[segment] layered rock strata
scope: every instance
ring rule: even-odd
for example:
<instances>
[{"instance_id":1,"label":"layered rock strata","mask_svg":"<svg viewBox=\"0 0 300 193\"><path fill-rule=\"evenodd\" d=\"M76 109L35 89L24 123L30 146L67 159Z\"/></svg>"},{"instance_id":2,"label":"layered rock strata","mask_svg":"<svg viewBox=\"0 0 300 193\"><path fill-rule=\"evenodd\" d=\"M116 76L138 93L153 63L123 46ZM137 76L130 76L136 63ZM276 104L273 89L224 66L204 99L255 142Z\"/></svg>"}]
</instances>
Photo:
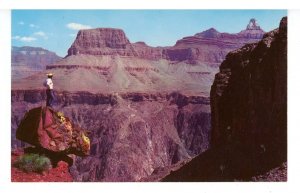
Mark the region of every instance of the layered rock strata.
<instances>
[{"instance_id":1,"label":"layered rock strata","mask_svg":"<svg viewBox=\"0 0 300 193\"><path fill-rule=\"evenodd\" d=\"M200 61L201 62L211 63L211 65L222 62L228 52L238 48L247 43L255 42L261 39L264 33L264 32L258 25L254 19L251 19L246 29L236 34L222 33L219 32L213 28L196 34L193 36L185 37L180 40L178 40L174 46L166 47L152 47L143 42L131 43L121 29L107 28L99 28L79 31L75 40L69 49L67 56L83 54L96 55L118 55L128 57L136 57L153 60L166 59L172 61L185 61L194 64Z\"/></svg>"},{"instance_id":2,"label":"layered rock strata","mask_svg":"<svg viewBox=\"0 0 300 193\"><path fill-rule=\"evenodd\" d=\"M207 150L209 146L210 120L209 100L207 97L193 96L188 96L177 93L166 94L132 93L109 94L109 95L84 92L72 93L65 92L61 93L56 93L58 105L54 105L54 109L61 111L73 121L73 123L85 128L90 132L89 137L91 141L91 148L90 155L83 159L77 157L70 171L75 181L138 181L150 175L161 168L167 167L176 163L190 158ZM36 90L28 91L23 91L12 91L12 100L13 104L12 111L12 146L24 146L25 144L15 140L15 131L17 126L20 122L20 116L30 109L44 104L45 100L45 92Z\"/></svg>"},{"instance_id":3,"label":"layered rock strata","mask_svg":"<svg viewBox=\"0 0 300 193\"><path fill-rule=\"evenodd\" d=\"M12 69L12 80L19 79L26 77L46 69L46 66L54 63L59 61L62 58L58 56L55 53L42 48L37 47L33 47L25 46L23 47L12 47L11 65Z\"/></svg>"},{"instance_id":4,"label":"layered rock strata","mask_svg":"<svg viewBox=\"0 0 300 193\"><path fill-rule=\"evenodd\" d=\"M162 181L218 181L253 180L252 177L261 175L287 161L287 19L286 17L281 20L279 28L266 34L260 42L252 44L248 44L239 49L228 54L225 61L220 65L220 72L216 74L215 78L211 91L212 129L211 138L212 148L198 156L176 171L166 176Z\"/></svg>"}]
</instances>

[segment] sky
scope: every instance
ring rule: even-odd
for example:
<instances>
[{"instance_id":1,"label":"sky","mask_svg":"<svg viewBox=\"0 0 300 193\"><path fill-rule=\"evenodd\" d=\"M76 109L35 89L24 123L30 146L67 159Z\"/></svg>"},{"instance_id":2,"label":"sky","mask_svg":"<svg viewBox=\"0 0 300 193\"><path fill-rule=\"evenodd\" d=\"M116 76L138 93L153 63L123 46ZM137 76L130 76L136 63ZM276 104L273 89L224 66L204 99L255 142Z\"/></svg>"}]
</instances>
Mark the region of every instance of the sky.
<instances>
[{"instance_id":1,"label":"sky","mask_svg":"<svg viewBox=\"0 0 300 193\"><path fill-rule=\"evenodd\" d=\"M103 27L119 28L124 30L128 39L132 42L143 41L152 46L171 46L175 44L177 40L187 36L190 36L213 27L220 32L237 33L246 28L251 18L255 18L264 31L269 31L278 27L280 20L283 16L287 16L287 10L12 10L12 46L28 46L41 47L55 52L62 57L66 56L68 49L76 37L78 30L85 29Z\"/></svg>"}]
</instances>

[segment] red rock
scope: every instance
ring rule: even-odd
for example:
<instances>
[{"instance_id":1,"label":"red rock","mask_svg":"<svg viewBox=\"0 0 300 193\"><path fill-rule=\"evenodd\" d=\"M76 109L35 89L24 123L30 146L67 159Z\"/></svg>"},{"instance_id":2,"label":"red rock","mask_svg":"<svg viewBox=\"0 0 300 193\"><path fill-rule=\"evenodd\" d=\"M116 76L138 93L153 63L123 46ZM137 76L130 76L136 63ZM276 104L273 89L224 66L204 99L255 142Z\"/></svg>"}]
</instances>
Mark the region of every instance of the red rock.
<instances>
[{"instance_id":1,"label":"red rock","mask_svg":"<svg viewBox=\"0 0 300 193\"><path fill-rule=\"evenodd\" d=\"M87 91L92 93L137 92L155 92L160 93L165 92L170 93L175 90L195 94L204 94L209 95L210 86L221 62L224 60L227 53L241 46L245 43L251 41L258 41L258 38L254 38L240 37L235 34L220 33L213 29L188 37L178 40L175 46L167 47L152 47L143 42L131 43L130 42L123 31L119 29L102 28L87 30L81 30L69 50L67 57L52 65L47 65L47 70L51 70L55 75L53 80L56 89L70 92ZM44 89L40 81L45 78L45 73L38 73L25 79L13 81L12 86L13 90L23 90ZM72 82L76 82L76 84L69 84Z\"/></svg>"},{"instance_id":2,"label":"red rock","mask_svg":"<svg viewBox=\"0 0 300 193\"><path fill-rule=\"evenodd\" d=\"M165 58L164 53L164 47L153 47L149 46L144 42L137 42L132 44L133 47L135 52L139 58L147 59L152 60L157 60Z\"/></svg>"},{"instance_id":3,"label":"red rock","mask_svg":"<svg viewBox=\"0 0 300 193\"><path fill-rule=\"evenodd\" d=\"M130 43L125 34L122 30L118 29L108 28L96 28L98 29L80 30L78 33L76 39L69 49L68 52L68 56L81 54L100 55L113 55L132 56L136 55Z\"/></svg>"},{"instance_id":4,"label":"red rock","mask_svg":"<svg viewBox=\"0 0 300 193\"><path fill-rule=\"evenodd\" d=\"M222 33L218 32L216 29L212 28L209 29L200 33L198 33L193 36L185 37L177 41L175 46L167 50L167 58L171 60L187 60L192 62L195 61L205 62L209 64L213 64L222 62L227 54L231 51L237 49L241 47L247 43L251 43L259 41L263 36L265 32L255 23L255 27L251 25L252 28L248 27L244 30L236 34ZM248 25L253 24L251 19Z\"/></svg>"},{"instance_id":5,"label":"red rock","mask_svg":"<svg viewBox=\"0 0 300 193\"><path fill-rule=\"evenodd\" d=\"M12 161L11 176L11 181L14 182L71 182L74 180L73 179L69 172L68 164L64 162L59 162L58 166L49 170L50 171L45 172L42 174L40 174L32 172L24 172L13 166L13 164L17 158L23 154L22 152L20 155L19 153L23 151L19 149L18 150L12 151L12 158L11 156ZM19 154L18 156L16 154Z\"/></svg>"},{"instance_id":6,"label":"red rock","mask_svg":"<svg viewBox=\"0 0 300 193\"><path fill-rule=\"evenodd\" d=\"M75 154L81 156L85 156L89 154L90 146L89 141L85 142L84 138L86 138L83 130L71 122L68 117L64 117L62 113L55 112L52 108L46 107L38 107L32 109L25 114L17 129L16 134L16 138L20 140L28 143L35 146L37 149L41 148L51 152L63 154Z\"/></svg>"},{"instance_id":7,"label":"red rock","mask_svg":"<svg viewBox=\"0 0 300 193\"><path fill-rule=\"evenodd\" d=\"M79 158L75 158L74 163L70 170L75 181L136 181L149 175L158 167L166 167L176 163L187 159L192 156L204 151L208 148L210 122L209 101L207 97L185 95L178 93L167 94L159 93L121 93L117 96L113 95L95 94L85 92L69 93L65 92L61 95L58 95L59 104L68 104L63 109L65 115L71 119L75 123L79 123L90 132L91 144L90 156L83 159ZM29 99L43 100L43 91L15 91L12 93L13 99L13 113L16 118L23 114L23 107L24 103L27 109L41 102L34 102ZM25 102L23 95L27 95ZM23 105L18 106L21 102Z\"/></svg>"},{"instance_id":8,"label":"red rock","mask_svg":"<svg viewBox=\"0 0 300 193\"><path fill-rule=\"evenodd\" d=\"M279 29L274 30L264 35L263 39L257 43L248 44L239 49L229 53L220 67L220 72L216 74L214 82L211 89L212 129L211 138L211 148L205 152L197 156L188 163L177 170L173 172L165 174L166 176L162 181L267 181L286 181L286 177L279 178L278 174L284 176L287 170L283 165L282 171L275 169L287 160L287 17L283 17L280 23Z\"/></svg>"},{"instance_id":9,"label":"red rock","mask_svg":"<svg viewBox=\"0 0 300 193\"><path fill-rule=\"evenodd\" d=\"M13 45L12 49L11 54L12 80L20 79L26 77L27 77L35 73L45 70L47 65L52 64L60 60L62 58L58 56L55 53L42 48L36 47L31 47L27 46L21 47L14 47Z\"/></svg>"},{"instance_id":10,"label":"red rock","mask_svg":"<svg viewBox=\"0 0 300 193\"><path fill-rule=\"evenodd\" d=\"M105 28L101 28L85 30L80 30L74 42L68 51L68 56L81 54L98 55L115 55L135 57L152 60L166 59L172 61L187 61L190 63L204 62L213 64L222 62L228 52L238 48L247 43L259 41L265 32L259 28L261 27L252 24L251 19L249 26L251 23L252 28L249 27L246 29L237 34L221 33L212 28L203 32L195 34L195 36L186 37L176 42L175 46L169 47L150 47L144 42L138 42L131 44L125 34L121 29Z\"/></svg>"}]
</instances>

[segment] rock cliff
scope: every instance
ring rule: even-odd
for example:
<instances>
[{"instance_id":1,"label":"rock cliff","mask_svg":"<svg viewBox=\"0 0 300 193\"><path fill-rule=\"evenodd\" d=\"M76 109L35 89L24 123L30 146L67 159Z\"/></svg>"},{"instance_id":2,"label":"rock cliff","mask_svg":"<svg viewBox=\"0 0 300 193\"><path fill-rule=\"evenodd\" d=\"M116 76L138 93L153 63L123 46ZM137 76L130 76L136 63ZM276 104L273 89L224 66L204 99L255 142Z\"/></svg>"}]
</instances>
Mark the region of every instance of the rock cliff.
<instances>
[{"instance_id":1,"label":"rock cliff","mask_svg":"<svg viewBox=\"0 0 300 193\"><path fill-rule=\"evenodd\" d=\"M86 92L69 93L69 92L56 93L58 105L54 106L54 109L61 111L76 124L87 129L91 140L91 148L90 155L83 159L77 157L70 171L75 181L138 181L150 175L154 172L162 168L167 167L190 158L205 151L209 147L210 127L210 118L209 97L191 96L183 95L179 93L161 94L137 93L103 94L94 94ZM24 91L12 91L12 145L17 147L25 145L19 141L15 140L15 130L20 121L20 117L27 111L32 108L42 105L45 100L45 92L40 90Z\"/></svg>"},{"instance_id":2,"label":"rock cliff","mask_svg":"<svg viewBox=\"0 0 300 193\"><path fill-rule=\"evenodd\" d=\"M80 54L101 55L113 55L132 56L136 55L134 51L132 46L126 36L123 30L111 28L98 28L96 29L80 30L77 35L76 39L69 49L68 52L68 56Z\"/></svg>"},{"instance_id":3,"label":"rock cliff","mask_svg":"<svg viewBox=\"0 0 300 193\"><path fill-rule=\"evenodd\" d=\"M60 60L62 58L58 56L55 53L42 48L36 47L31 47L27 46L23 47L14 47L13 45L12 49L11 53L12 53L11 59L12 75L12 79L20 79L31 75L35 73L40 71L45 70L47 65L54 63Z\"/></svg>"},{"instance_id":4,"label":"rock cliff","mask_svg":"<svg viewBox=\"0 0 300 193\"><path fill-rule=\"evenodd\" d=\"M207 30L200 33L195 34L194 36L185 37L180 40L178 40L174 46L166 50L167 54L167 58L171 60L180 60L178 61L186 60L190 63L204 62L216 67L224 60L226 55L231 51L239 48L245 45L243 44L256 42L260 40L265 32L258 26L254 19L251 19L246 29L236 34L222 33L213 28Z\"/></svg>"},{"instance_id":5,"label":"rock cliff","mask_svg":"<svg viewBox=\"0 0 300 193\"><path fill-rule=\"evenodd\" d=\"M221 33L212 28L203 32L178 40L174 46L166 47L149 47L145 42L130 43L124 32L120 29L106 28L101 28L85 30L80 30L74 42L68 51L68 56L81 54L98 55L116 55L132 57L136 57L153 60L166 59L172 61L186 61L189 63L195 64L201 62L210 63L208 64L215 65L220 64L224 59L228 52L238 48L247 43L259 41L263 37L264 32L258 25L254 19L251 19L246 29L237 34Z\"/></svg>"},{"instance_id":6,"label":"rock cliff","mask_svg":"<svg viewBox=\"0 0 300 193\"><path fill-rule=\"evenodd\" d=\"M220 65L220 71L216 76L211 91L212 120L213 126L212 144L217 145L223 143L227 140L234 141L241 143L263 146L268 150L268 146L278 146L276 151L286 150L286 141L287 87L287 19L283 18L279 28L266 34L261 42L254 44L249 44L227 55L226 60Z\"/></svg>"},{"instance_id":7,"label":"rock cliff","mask_svg":"<svg viewBox=\"0 0 300 193\"><path fill-rule=\"evenodd\" d=\"M248 44L239 49L229 53L220 67L220 72L216 74L211 90L212 129L211 138L211 142L212 148L197 157L176 171L172 172L163 179L163 181L216 181L253 180L252 177L261 175L287 161L287 19L286 17L281 20L279 28L264 35L263 39L259 43ZM285 181L288 179L280 179Z\"/></svg>"},{"instance_id":8,"label":"rock cliff","mask_svg":"<svg viewBox=\"0 0 300 193\"><path fill-rule=\"evenodd\" d=\"M252 24L252 28L246 29L246 31L254 30L253 34L257 34L257 37L242 36L237 34L219 33L214 28L177 41L176 45L169 47L152 47L143 42L130 43L124 32L120 29L106 28L101 28L86 30L80 30L75 40L69 49L67 57L53 64L47 66L47 71L54 73L55 89L73 92L82 91L86 91L94 93L122 92L126 91L130 93L137 92L165 92L170 93L174 91L178 91L190 94L209 95L210 87L217 69L229 51L236 49L249 42L259 41L263 32ZM39 80L44 80L45 72L36 74L21 80L13 80L13 89L42 89L43 87Z\"/></svg>"}]
</instances>

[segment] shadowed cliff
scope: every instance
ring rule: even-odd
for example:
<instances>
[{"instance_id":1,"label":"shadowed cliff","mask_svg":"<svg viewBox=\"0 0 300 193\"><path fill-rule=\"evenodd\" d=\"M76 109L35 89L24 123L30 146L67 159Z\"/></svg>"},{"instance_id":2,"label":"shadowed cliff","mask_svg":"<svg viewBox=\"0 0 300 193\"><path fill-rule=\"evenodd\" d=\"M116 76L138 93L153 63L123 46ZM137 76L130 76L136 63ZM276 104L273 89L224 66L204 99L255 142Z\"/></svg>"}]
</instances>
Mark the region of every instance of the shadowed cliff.
<instances>
[{"instance_id":1,"label":"shadowed cliff","mask_svg":"<svg viewBox=\"0 0 300 193\"><path fill-rule=\"evenodd\" d=\"M211 91L212 127L211 142L212 148L195 158L187 164L166 176L162 181L220 181L249 180L254 176L262 174L275 167L287 161L287 19L286 17L281 20L279 28L264 35L264 38L258 43L245 45L245 46L228 54L225 61L220 65L220 72L216 75Z\"/></svg>"}]
</instances>

